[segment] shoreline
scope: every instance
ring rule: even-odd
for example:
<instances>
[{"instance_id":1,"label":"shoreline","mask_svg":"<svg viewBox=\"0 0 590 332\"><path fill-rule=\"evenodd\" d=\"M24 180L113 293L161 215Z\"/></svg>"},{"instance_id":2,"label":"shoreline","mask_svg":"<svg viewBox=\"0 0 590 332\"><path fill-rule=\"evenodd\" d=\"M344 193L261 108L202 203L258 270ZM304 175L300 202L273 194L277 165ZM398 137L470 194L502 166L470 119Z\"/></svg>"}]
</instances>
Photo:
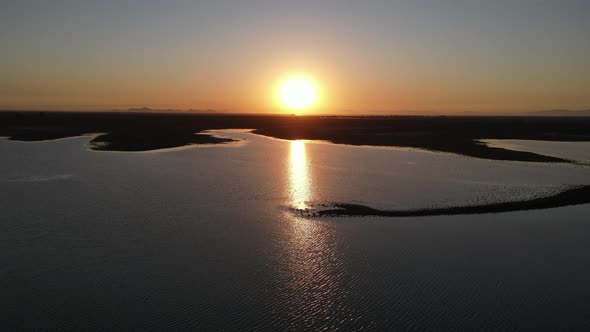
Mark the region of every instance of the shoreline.
<instances>
[{"instance_id":1,"label":"shoreline","mask_svg":"<svg viewBox=\"0 0 590 332\"><path fill-rule=\"evenodd\" d=\"M103 133L90 141L90 149L98 151L149 151L172 148L196 144L221 144L236 141L210 135L205 131L209 130L250 128L254 134L286 140L318 140L338 144L364 146L413 148L436 152L443 152L484 159L497 160L555 163L576 163L571 160L529 152L512 150L487 145L479 141L483 139L509 139L584 142L590 141L590 118L491 117L418 117L414 116L348 117L265 115L154 114L139 113L135 114L99 113L40 113L12 112L0 114L0 135L16 141L40 141L87 135L93 133Z\"/></svg>"},{"instance_id":2,"label":"shoreline","mask_svg":"<svg viewBox=\"0 0 590 332\"><path fill-rule=\"evenodd\" d=\"M494 203L479 205L454 206L439 208L430 208L406 210L384 210L372 208L366 205L347 203L332 203L322 205L330 208L324 210L302 209L290 209L295 213L299 213L306 217L366 217L370 216L381 217L416 217L460 215L468 215L512 212L532 210L538 210L585 204L590 203L590 185L580 185L571 187L553 195L525 200Z\"/></svg>"}]
</instances>

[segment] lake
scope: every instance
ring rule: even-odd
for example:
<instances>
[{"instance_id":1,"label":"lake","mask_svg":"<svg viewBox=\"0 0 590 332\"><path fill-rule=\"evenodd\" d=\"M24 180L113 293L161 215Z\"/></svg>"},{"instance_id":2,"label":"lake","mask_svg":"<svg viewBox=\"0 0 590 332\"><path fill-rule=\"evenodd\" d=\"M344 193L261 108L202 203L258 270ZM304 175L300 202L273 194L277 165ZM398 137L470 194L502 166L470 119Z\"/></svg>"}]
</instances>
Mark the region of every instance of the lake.
<instances>
[{"instance_id":1,"label":"lake","mask_svg":"<svg viewBox=\"0 0 590 332\"><path fill-rule=\"evenodd\" d=\"M90 151L87 146L90 136L39 142L17 142L0 139L0 241L2 306L0 320L3 330L186 329L214 330L455 329L590 329L590 276L589 205L496 214L397 218L370 217L310 218L294 213L291 208L306 208L322 202L352 202L377 208L406 209L467 205L529 199L590 182L590 167L582 165L495 161L408 149L337 145L321 142L277 140L238 130L212 131L215 135L242 140L224 145L198 146L139 153ZM569 155L574 160L586 147L573 147ZM558 148L561 156L571 150Z\"/></svg>"}]
</instances>

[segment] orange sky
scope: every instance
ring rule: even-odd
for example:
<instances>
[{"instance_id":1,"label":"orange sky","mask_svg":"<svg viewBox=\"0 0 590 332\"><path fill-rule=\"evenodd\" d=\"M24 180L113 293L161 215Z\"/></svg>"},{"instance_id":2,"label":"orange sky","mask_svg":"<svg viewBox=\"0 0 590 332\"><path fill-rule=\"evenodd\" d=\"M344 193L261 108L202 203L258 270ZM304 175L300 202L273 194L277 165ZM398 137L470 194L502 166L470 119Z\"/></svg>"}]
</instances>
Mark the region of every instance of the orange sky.
<instances>
[{"instance_id":1,"label":"orange sky","mask_svg":"<svg viewBox=\"0 0 590 332\"><path fill-rule=\"evenodd\" d=\"M573 0L541 5L534 1L523 1L516 5L509 1L487 4L470 1L387 3L371 1L361 3L344 1L319 3L309 1L287 4L255 0L247 6L225 1L195 4L181 1L162 4L140 2L123 5L113 1L90 4L68 2L51 5L45 2L8 5L0 22L4 58L0 65L0 109L39 109L96 110L138 107L192 109L212 109L234 112L290 112L277 106L275 94L278 82L291 72L303 72L314 77L320 88L320 101L309 113L392 114L408 110L443 113L469 111L484 112L506 112L551 109L590 109L590 37L590 9L587 2Z\"/></svg>"}]
</instances>

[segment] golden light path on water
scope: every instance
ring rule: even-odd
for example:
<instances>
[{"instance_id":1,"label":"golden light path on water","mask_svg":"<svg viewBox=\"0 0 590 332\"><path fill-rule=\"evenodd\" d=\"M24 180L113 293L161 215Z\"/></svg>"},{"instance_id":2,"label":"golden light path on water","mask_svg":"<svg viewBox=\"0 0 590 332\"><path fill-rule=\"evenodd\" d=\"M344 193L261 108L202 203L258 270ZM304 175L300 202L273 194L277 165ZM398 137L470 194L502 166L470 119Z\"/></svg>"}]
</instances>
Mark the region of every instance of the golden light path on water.
<instances>
[{"instance_id":1,"label":"golden light path on water","mask_svg":"<svg viewBox=\"0 0 590 332\"><path fill-rule=\"evenodd\" d=\"M320 326L324 329L334 329L330 320L335 314L335 302L339 294L345 294L338 282L341 269L339 265L341 261L337 259L336 241L333 236L331 227L318 220L290 210L287 214L288 223L284 225L284 229L286 237L282 247L286 250L285 261L288 267L288 280L285 284L291 289L284 294L290 294L285 300L293 310L289 312L290 319L310 328ZM313 188L311 160L307 150L307 142L299 140L289 142L287 178L288 202L289 206L296 209L304 209L309 208L314 196Z\"/></svg>"},{"instance_id":2,"label":"golden light path on water","mask_svg":"<svg viewBox=\"0 0 590 332\"><path fill-rule=\"evenodd\" d=\"M307 159L305 141L295 140L297 141L291 141L290 150L289 174L290 186L290 191L291 207L298 209L304 209L309 207L308 204L312 197L310 173L309 170L309 164Z\"/></svg>"}]
</instances>

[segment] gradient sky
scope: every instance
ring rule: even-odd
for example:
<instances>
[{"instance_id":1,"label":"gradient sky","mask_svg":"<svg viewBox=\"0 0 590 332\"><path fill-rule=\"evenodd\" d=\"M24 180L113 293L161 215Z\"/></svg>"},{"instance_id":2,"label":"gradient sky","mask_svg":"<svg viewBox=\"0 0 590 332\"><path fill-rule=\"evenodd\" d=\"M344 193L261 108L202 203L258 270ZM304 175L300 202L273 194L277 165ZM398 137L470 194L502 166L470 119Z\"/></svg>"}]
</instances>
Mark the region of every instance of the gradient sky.
<instances>
[{"instance_id":1,"label":"gradient sky","mask_svg":"<svg viewBox=\"0 0 590 332\"><path fill-rule=\"evenodd\" d=\"M500 112L551 109L573 109L590 108L590 0L445 1L441 0L384 1L279 1L223 1L19 1L3 1L0 10L0 109L105 109L147 106L152 108L213 109L230 111L265 112L279 111L273 96L277 81L291 72L304 72L315 77L321 86L321 101L314 111L332 113L394 113L404 110L449 112L458 111Z\"/></svg>"}]
</instances>

